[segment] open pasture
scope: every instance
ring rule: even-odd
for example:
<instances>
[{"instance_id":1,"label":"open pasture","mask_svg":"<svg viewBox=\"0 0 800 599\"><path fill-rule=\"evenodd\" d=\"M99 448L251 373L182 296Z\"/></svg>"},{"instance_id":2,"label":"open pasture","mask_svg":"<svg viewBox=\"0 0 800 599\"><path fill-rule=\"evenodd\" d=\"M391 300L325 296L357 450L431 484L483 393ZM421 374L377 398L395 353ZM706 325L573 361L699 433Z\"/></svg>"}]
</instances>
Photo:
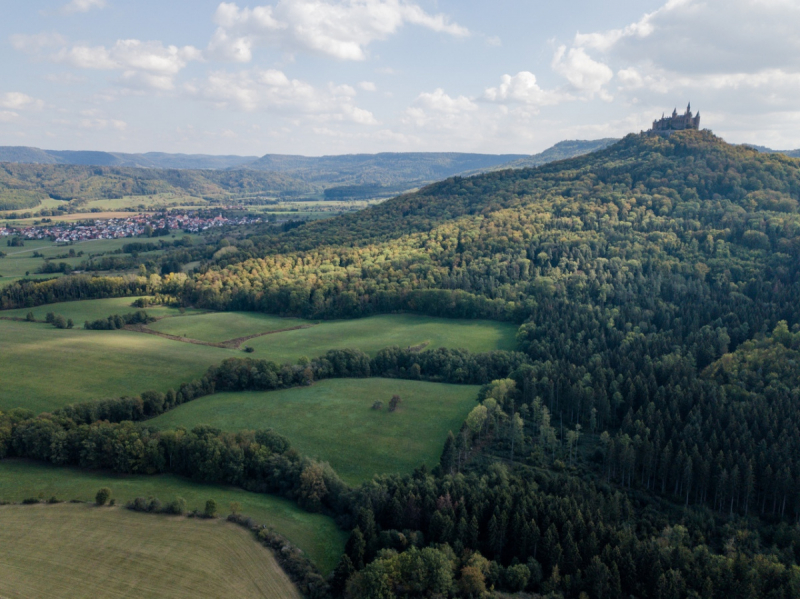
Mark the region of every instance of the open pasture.
<instances>
[{"instance_id":1,"label":"open pasture","mask_svg":"<svg viewBox=\"0 0 800 599\"><path fill-rule=\"evenodd\" d=\"M81 327L86 320L90 321L116 314L122 315L141 310L132 305L136 297L117 298L64 302L28 308L0 311L0 317L25 318L28 313L32 312L37 320L44 320L48 311L63 315L64 317L73 319L76 327ZM155 318L168 317L183 317L201 311L187 310L183 316L178 309L165 306L153 306L142 309Z\"/></svg>"},{"instance_id":2,"label":"open pasture","mask_svg":"<svg viewBox=\"0 0 800 599\"><path fill-rule=\"evenodd\" d=\"M126 196L120 198L93 200L87 202L80 207L88 210L95 209L105 211L115 211L130 209L153 211L160 211L165 209L181 207L203 207L209 203L200 197L170 193L148 195Z\"/></svg>"},{"instance_id":3,"label":"open pasture","mask_svg":"<svg viewBox=\"0 0 800 599\"><path fill-rule=\"evenodd\" d=\"M203 423L231 431L269 427L286 436L300 453L329 462L346 482L356 484L371 479L374 474L409 473L422 464L432 467L438 462L448 431L458 432L464 419L475 404L479 387L394 379L372 378L368 379L334 379L320 381L311 386L270 392L221 393L197 399L149 421L147 425L163 429L183 426L190 429ZM388 412L389 401L395 393L401 397L400 407L394 412ZM371 409L374 401L383 401L383 409Z\"/></svg>"},{"instance_id":4,"label":"open pasture","mask_svg":"<svg viewBox=\"0 0 800 599\"><path fill-rule=\"evenodd\" d=\"M258 313L246 312L217 312L196 316L180 318L168 318L149 325L150 329L167 334L210 342L221 342L256 334L312 324L311 322L294 318L286 318Z\"/></svg>"},{"instance_id":5,"label":"open pasture","mask_svg":"<svg viewBox=\"0 0 800 599\"><path fill-rule=\"evenodd\" d=\"M8 247L0 237L0 250L7 254L0 260L0 285L7 284L22 277L37 278L50 278L61 276L61 273L36 274L37 270L45 263L44 258L53 258L52 262L56 264L64 262L75 268L79 268L82 263L93 256L106 255L122 249L124 245L141 240L132 238L87 240L70 244L60 244L47 240L26 240L23 247ZM77 254L83 252L83 256L65 257L55 257L67 255L71 249ZM160 251L141 254L142 258L156 256ZM201 239L200 235L191 235L194 241ZM41 256L33 256L34 252L38 252ZM130 254L115 254L119 256L126 256ZM81 215L85 217L91 217L95 215ZM175 233L183 237L183 233ZM172 242L172 237L167 240Z\"/></svg>"},{"instance_id":6,"label":"open pasture","mask_svg":"<svg viewBox=\"0 0 800 599\"><path fill-rule=\"evenodd\" d=\"M496 350L514 350L517 326L512 324L485 320L456 320L406 314L376 316L353 320L325 321L313 327L268 335L250 340L246 343L255 349L253 356L272 360L279 363L292 362L303 356L312 358L323 355L330 349L356 348L371 354L388 346L436 348L441 347L466 349L475 353Z\"/></svg>"},{"instance_id":7,"label":"open pasture","mask_svg":"<svg viewBox=\"0 0 800 599\"><path fill-rule=\"evenodd\" d=\"M280 567L269 549L260 545L248 531L228 522L140 514L121 509L68 504L39 506L0 506L0 545L10 550L0 551L0 596L11 599L33 597L104 597L110 599L128 597L180 599L200 596L211 599L227 597L250 598L300 599L300 594Z\"/></svg>"},{"instance_id":8,"label":"open pasture","mask_svg":"<svg viewBox=\"0 0 800 599\"><path fill-rule=\"evenodd\" d=\"M66 404L138 394L147 390L166 390L202 376L209 366L241 353L219 348L175 342L155 336L122 330L114 331L89 331L78 328L60 330L48 324L0 320L0 411L21 406L37 412L53 410ZM65 312L63 303L43 307L45 311ZM81 326L81 319L75 326Z\"/></svg>"},{"instance_id":9,"label":"open pasture","mask_svg":"<svg viewBox=\"0 0 800 599\"><path fill-rule=\"evenodd\" d=\"M123 504L137 497L155 497L166 503L178 497L186 499L188 510L197 509L202 510L207 499L213 499L218 503L220 516L228 516L231 501L241 504L241 513L251 517L258 523L268 525L300 548L326 573L334 568L343 549L347 534L337 528L332 519L326 516L305 512L292 502L275 496L247 492L238 488L198 484L179 477L168 475L146 476L122 476L17 460L2 460L0 464L0 500L18 502L28 498L39 498L46 500L54 496L62 500L92 501L98 489L102 487L109 487L117 504ZM161 516L143 515L155 522L160 522ZM3 520L0 514L0 529L3 529Z\"/></svg>"}]
</instances>

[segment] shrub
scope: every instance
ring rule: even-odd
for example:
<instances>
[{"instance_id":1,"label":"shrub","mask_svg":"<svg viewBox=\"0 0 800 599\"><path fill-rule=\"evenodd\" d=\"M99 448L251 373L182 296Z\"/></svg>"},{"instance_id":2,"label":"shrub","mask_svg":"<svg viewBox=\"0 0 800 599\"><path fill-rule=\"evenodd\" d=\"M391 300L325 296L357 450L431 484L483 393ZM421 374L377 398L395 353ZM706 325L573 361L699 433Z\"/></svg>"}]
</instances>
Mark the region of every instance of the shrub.
<instances>
[{"instance_id":1,"label":"shrub","mask_svg":"<svg viewBox=\"0 0 800 599\"><path fill-rule=\"evenodd\" d=\"M378 400L373 403L372 408L374 410L381 410L383 406L383 402Z\"/></svg>"},{"instance_id":2,"label":"shrub","mask_svg":"<svg viewBox=\"0 0 800 599\"><path fill-rule=\"evenodd\" d=\"M102 487L104 488L99 489L96 495L95 499L95 503L99 506L105 505L110 498L111 494L111 490L106 487Z\"/></svg>"},{"instance_id":3,"label":"shrub","mask_svg":"<svg viewBox=\"0 0 800 599\"><path fill-rule=\"evenodd\" d=\"M390 412L394 412L398 407L401 402L401 399L399 395L393 395L389 403L388 411Z\"/></svg>"},{"instance_id":4,"label":"shrub","mask_svg":"<svg viewBox=\"0 0 800 599\"><path fill-rule=\"evenodd\" d=\"M217 515L217 505L215 500L210 499L205 503L204 516L207 518L215 518Z\"/></svg>"},{"instance_id":5,"label":"shrub","mask_svg":"<svg viewBox=\"0 0 800 599\"><path fill-rule=\"evenodd\" d=\"M176 497L173 501L168 504L165 510L166 513L177 515L183 515L186 511L186 500L181 497Z\"/></svg>"}]
</instances>

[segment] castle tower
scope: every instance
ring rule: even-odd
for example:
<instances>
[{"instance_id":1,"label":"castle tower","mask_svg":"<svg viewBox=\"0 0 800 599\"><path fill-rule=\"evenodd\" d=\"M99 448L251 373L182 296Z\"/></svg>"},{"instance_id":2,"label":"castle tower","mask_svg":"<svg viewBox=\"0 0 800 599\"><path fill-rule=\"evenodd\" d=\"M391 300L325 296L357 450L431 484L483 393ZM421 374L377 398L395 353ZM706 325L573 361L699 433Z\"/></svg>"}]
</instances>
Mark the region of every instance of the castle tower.
<instances>
[{"instance_id":1,"label":"castle tower","mask_svg":"<svg viewBox=\"0 0 800 599\"><path fill-rule=\"evenodd\" d=\"M663 113L660 120L655 120L650 131L664 135L668 135L674 131L679 131L688 129L699 130L700 124L700 114L693 116L691 109L691 103L688 102L685 114L679 115L676 107L670 117L665 117Z\"/></svg>"}]
</instances>

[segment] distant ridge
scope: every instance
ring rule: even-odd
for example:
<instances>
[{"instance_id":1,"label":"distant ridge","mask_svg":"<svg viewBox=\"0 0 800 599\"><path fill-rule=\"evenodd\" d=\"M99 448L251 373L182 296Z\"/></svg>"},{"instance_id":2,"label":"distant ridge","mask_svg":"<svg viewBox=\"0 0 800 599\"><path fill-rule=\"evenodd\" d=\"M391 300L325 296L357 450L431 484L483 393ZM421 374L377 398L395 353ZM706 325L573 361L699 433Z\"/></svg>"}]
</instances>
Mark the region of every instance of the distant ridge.
<instances>
[{"instance_id":1,"label":"distant ridge","mask_svg":"<svg viewBox=\"0 0 800 599\"><path fill-rule=\"evenodd\" d=\"M774 150L768 147L751 144L742 144L754 149L761 153L766 153L771 154L778 153L783 154L790 157L796 158L800 158L800 149L792 150Z\"/></svg>"},{"instance_id":2,"label":"distant ridge","mask_svg":"<svg viewBox=\"0 0 800 599\"><path fill-rule=\"evenodd\" d=\"M501 168L529 168L538 166L560 160L568 159L604 149L620 140L616 138L604 138L596 140L567 140L559 142L540 153L523 158L517 160L501 166Z\"/></svg>"},{"instance_id":3,"label":"distant ridge","mask_svg":"<svg viewBox=\"0 0 800 599\"><path fill-rule=\"evenodd\" d=\"M199 170L236 168L258 160L257 156L227 156L176 154L153 152L141 154L94 151L59 151L20 146L0 146L0 162L31 164L56 164L145 168L190 169Z\"/></svg>"}]
</instances>

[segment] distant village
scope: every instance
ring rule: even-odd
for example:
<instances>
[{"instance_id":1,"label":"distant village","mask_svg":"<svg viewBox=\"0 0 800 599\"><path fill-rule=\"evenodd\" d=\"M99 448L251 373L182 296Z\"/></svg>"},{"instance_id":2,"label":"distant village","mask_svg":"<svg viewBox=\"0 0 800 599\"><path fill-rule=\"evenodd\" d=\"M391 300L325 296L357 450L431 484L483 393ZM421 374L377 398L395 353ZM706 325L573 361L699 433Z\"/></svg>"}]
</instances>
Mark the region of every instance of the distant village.
<instances>
[{"instance_id":1,"label":"distant village","mask_svg":"<svg viewBox=\"0 0 800 599\"><path fill-rule=\"evenodd\" d=\"M167 213L133 215L129 217L103 220L98 219L67 223L63 222L22 228L16 228L0 226L0 237L17 236L27 240L48 239L58 242L72 242L102 239L112 239L134 237L153 232L178 230L188 233L196 233L216 227L254 224L263 222L263 218L246 216L231 219L221 215L213 216L201 216L196 213L185 213L171 212Z\"/></svg>"}]
</instances>

